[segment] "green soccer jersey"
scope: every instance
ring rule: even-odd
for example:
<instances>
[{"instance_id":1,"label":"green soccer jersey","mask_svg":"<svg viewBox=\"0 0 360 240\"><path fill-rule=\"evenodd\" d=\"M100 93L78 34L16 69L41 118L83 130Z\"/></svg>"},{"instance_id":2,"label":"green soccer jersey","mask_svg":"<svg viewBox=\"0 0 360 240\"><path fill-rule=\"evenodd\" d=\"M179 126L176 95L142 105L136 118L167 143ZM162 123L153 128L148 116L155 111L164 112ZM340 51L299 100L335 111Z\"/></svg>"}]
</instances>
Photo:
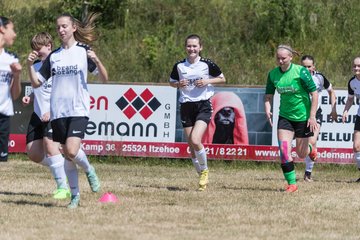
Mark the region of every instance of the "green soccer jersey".
<instances>
[{"instance_id":1,"label":"green soccer jersey","mask_svg":"<svg viewBox=\"0 0 360 240\"><path fill-rule=\"evenodd\" d=\"M295 64L291 64L289 69L285 72L282 71L280 67L278 67L269 72L267 81L266 90L266 94L274 94L276 89L280 95L280 110L279 115L289 120L297 122L309 120L308 119L310 115L311 103L309 93L316 91L316 87L313 81L312 77L310 73L305 67Z\"/></svg>"}]
</instances>

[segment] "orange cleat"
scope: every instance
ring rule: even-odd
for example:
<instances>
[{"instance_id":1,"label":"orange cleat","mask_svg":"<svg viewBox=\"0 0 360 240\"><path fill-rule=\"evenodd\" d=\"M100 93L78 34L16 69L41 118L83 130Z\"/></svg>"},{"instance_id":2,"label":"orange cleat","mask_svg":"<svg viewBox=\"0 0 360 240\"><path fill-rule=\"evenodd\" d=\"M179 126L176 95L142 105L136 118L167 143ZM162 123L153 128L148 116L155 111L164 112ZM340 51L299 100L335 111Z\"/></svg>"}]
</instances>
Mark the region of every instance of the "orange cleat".
<instances>
[{"instance_id":1,"label":"orange cleat","mask_svg":"<svg viewBox=\"0 0 360 240\"><path fill-rule=\"evenodd\" d=\"M287 186L285 192L291 193L299 191L298 190L298 188L296 184L291 184Z\"/></svg>"}]
</instances>

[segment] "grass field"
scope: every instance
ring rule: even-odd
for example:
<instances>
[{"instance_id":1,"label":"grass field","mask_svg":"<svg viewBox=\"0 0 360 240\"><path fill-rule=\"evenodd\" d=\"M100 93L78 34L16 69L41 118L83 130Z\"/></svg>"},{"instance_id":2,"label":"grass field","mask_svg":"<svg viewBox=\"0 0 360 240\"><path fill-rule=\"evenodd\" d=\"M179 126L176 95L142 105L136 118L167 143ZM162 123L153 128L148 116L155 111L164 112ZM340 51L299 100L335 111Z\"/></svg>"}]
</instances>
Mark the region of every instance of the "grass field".
<instances>
[{"instance_id":1,"label":"grass field","mask_svg":"<svg viewBox=\"0 0 360 240\"><path fill-rule=\"evenodd\" d=\"M0 239L180 239L330 239L359 239L360 233L359 223L360 217L360 185L354 182L359 175L354 165L316 165L313 173L315 181L311 183L302 182L303 164L296 164L299 187L299 192L291 194L282 192L285 184L279 165L274 163L232 162L228 163L219 161L210 161L210 184L206 192L196 192L197 178L190 161L163 159L102 159L92 159L102 182L102 193L91 193L83 171L80 175L81 205L77 210L66 210L67 201L53 200L51 194L55 186L48 170L24 159L24 156L13 156L8 162L0 164ZM97 202L101 195L108 191L115 193L121 201L117 204Z\"/></svg>"}]
</instances>

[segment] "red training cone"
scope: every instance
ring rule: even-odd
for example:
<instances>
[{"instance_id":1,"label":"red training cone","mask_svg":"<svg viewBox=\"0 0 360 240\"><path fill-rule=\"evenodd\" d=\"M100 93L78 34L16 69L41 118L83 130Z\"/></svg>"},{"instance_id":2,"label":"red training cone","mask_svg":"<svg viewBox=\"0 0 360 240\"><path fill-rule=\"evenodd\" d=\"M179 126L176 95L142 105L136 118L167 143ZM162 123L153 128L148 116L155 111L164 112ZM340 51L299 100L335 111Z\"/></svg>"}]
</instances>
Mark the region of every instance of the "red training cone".
<instances>
[{"instance_id":1,"label":"red training cone","mask_svg":"<svg viewBox=\"0 0 360 240\"><path fill-rule=\"evenodd\" d=\"M110 192L106 192L108 193L104 193L99 200L99 202L104 203L111 202L113 203L118 202L118 199L116 195Z\"/></svg>"}]
</instances>

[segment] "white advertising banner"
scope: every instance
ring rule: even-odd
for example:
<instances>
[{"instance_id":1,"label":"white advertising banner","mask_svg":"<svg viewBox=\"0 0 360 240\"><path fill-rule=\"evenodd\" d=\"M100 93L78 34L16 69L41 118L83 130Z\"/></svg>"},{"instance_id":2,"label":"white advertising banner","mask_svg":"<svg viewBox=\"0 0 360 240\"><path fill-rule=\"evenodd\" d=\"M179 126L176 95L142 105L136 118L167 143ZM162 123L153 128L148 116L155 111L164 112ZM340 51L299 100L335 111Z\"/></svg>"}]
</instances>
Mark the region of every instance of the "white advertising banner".
<instances>
[{"instance_id":1,"label":"white advertising banner","mask_svg":"<svg viewBox=\"0 0 360 240\"><path fill-rule=\"evenodd\" d=\"M357 111L359 107L359 102L355 97L354 105L350 109L348 117L346 123L342 123L342 114L344 109L348 94L347 90L336 90L336 101L338 117L336 121L332 122L330 117L331 109L330 100L327 91L322 91L322 95L320 101L322 112L322 124L317 144L318 147L335 148L352 148L353 141L353 137L354 125L356 119ZM279 111L280 96L276 93L274 97L273 106L273 119L274 125L272 135L272 146L278 146L277 137L277 123Z\"/></svg>"},{"instance_id":2,"label":"white advertising banner","mask_svg":"<svg viewBox=\"0 0 360 240\"><path fill-rule=\"evenodd\" d=\"M86 127L85 138L82 142L82 148L89 155L150 157L165 158L190 158L190 149L183 136L179 113L179 105L177 99L177 89L168 86L148 85L89 84L90 102L90 114L89 122ZM209 159L234 160L279 161L279 150L277 145L276 126L279 110L279 96L275 94L274 103L274 121L275 125L272 129L265 119L265 114L263 110L263 100L265 89L255 90L251 88L231 88L222 89L237 94L243 102L246 113L248 135L251 143L247 144L204 144ZM325 163L354 164L354 156L352 148L352 136L355 118L359 103L353 105L347 123L341 123L341 117L347 97L347 91L336 91L337 97L338 122L332 123L329 119L330 108L328 96L325 92L321 100L323 112L322 127L318 146L318 157L317 162ZM20 98L15 101L14 108L15 115L11 119L11 124L9 144L9 151L25 153L26 147L26 139L27 127L33 111L33 107L24 107ZM304 162L298 158L294 149L291 150L295 161ZM23 96L29 84L23 83Z\"/></svg>"},{"instance_id":3,"label":"white advertising banner","mask_svg":"<svg viewBox=\"0 0 360 240\"><path fill-rule=\"evenodd\" d=\"M85 136L85 140L112 141L170 142L175 142L176 116L177 94L176 89L169 86L129 85L106 85L88 84L90 95L90 117Z\"/></svg>"}]
</instances>

